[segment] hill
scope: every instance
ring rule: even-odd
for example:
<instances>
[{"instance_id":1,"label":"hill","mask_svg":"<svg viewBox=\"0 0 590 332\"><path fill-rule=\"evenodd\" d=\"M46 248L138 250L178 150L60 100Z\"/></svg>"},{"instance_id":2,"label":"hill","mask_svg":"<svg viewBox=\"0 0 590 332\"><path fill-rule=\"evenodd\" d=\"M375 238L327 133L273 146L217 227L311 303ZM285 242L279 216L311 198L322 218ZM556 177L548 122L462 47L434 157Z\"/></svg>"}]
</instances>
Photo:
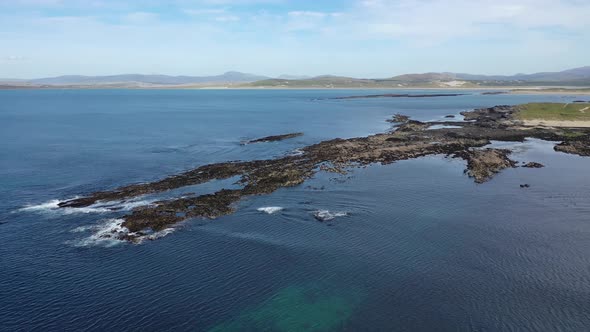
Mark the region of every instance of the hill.
<instances>
[{"instance_id":1,"label":"hill","mask_svg":"<svg viewBox=\"0 0 590 332\"><path fill-rule=\"evenodd\" d=\"M221 75L211 76L184 76L152 75L129 74L102 76L93 76L71 75L29 80L25 82L32 84L47 85L100 85L105 84L128 83L155 85L172 85L201 84L214 83L218 84L237 83L244 83L267 79L268 77L240 72L230 71Z\"/></svg>"},{"instance_id":2,"label":"hill","mask_svg":"<svg viewBox=\"0 0 590 332\"><path fill-rule=\"evenodd\" d=\"M348 77L325 75L307 79L292 80L288 79L268 79L246 84L243 86L256 87L297 88L466 88L512 86L590 86L590 67L583 67L557 72L546 72L531 74L518 74L510 76L494 75L480 75L444 72L439 73L435 72L416 74L407 74L381 79L363 79Z\"/></svg>"},{"instance_id":3,"label":"hill","mask_svg":"<svg viewBox=\"0 0 590 332\"><path fill-rule=\"evenodd\" d=\"M129 74L102 76L94 76L72 75L26 80L6 79L0 79L0 83L6 88L10 87L45 88L59 87L64 88L190 88L217 87L260 88L414 88L471 88L502 87L590 87L590 66L555 72L543 72L531 74L501 75L482 75L462 73L442 72L417 73L400 75L387 78L357 78L341 76L325 75L314 77L287 75L282 75L277 78L272 78L265 76L231 71L220 75L210 76L180 76Z\"/></svg>"}]
</instances>

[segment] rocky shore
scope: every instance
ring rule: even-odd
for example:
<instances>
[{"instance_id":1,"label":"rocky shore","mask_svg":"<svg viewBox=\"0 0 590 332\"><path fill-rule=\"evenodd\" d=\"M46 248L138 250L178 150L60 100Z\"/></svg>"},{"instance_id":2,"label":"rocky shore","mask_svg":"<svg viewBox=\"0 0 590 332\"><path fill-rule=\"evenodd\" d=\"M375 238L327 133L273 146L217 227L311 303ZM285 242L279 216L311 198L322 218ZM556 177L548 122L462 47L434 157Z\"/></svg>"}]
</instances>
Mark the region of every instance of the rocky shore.
<instances>
[{"instance_id":1,"label":"rocky shore","mask_svg":"<svg viewBox=\"0 0 590 332\"><path fill-rule=\"evenodd\" d=\"M467 162L465 173L477 183L489 181L496 174L507 168L517 167L517 161L510 159L511 150L483 148L492 141L523 141L528 137L560 142L554 149L562 152L590 157L590 129L578 128L564 129L523 127L516 117L518 107L506 106L498 106L462 113L466 122L419 122L397 114L393 119L396 125L390 132L357 138L329 140L303 148L300 155L264 160L226 162L206 165L154 182L130 185L112 190L97 192L90 195L61 203L60 207L86 207L101 201L124 200L139 196L207 182L212 180L238 177L239 189L222 189L212 194L188 196L156 202L150 205L138 207L124 217L122 225L127 231L116 234L118 238L134 242L149 232L163 230L181 221L192 218L214 218L233 213L235 209L235 203L246 196L269 194L280 188L300 185L319 171L346 174L346 169L376 163L384 164L431 155L444 155L462 159ZM265 137L256 141L273 141L292 137L300 133ZM436 124L451 124L459 128L427 129ZM530 162L529 167L537 166L535 162Z\"/></svg>"}]
</instances>

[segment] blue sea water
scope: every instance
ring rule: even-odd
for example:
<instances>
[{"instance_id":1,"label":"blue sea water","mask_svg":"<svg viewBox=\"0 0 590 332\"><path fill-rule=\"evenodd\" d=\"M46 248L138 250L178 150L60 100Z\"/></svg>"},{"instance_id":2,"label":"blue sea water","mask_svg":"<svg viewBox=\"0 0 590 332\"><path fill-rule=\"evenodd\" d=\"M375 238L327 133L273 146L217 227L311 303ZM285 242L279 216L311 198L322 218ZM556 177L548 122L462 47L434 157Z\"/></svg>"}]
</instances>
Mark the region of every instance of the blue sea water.
<instances>
[{"instance_id":1,"label":"blue sea water","mask_svg":"<svg viewBox=\"0 0 590 332\"><path fill-rule=\"evenodd\" d=\"M299 331L383 331L588 330L590 326L590 159L553 152L553 143L536 140L510 144L516 160L542 162L545 169L507 169L486 184L477 185L463 174L463 161L436 156L353 170L347 175L320 174L300 187L282 189L270 195L247 198L239 203L237 213L214 220L189 220L155 241L134 245L101 239L97 234L110 231L127 209L158 197L140 197L138 202L117 203L123 210L114 213L102 208L56 210L58 201L131 183L151 181L211 162L270 158L296 152L298 148L328 139L362 136L389 130L385 119L398 112L419 120L435 120L473 108L533 101L572 101L581 97L552 95L482 95L476 90L464 96L416 99L392 98L333 100L325 98L383 92L361 90L0 90L0 330L81 331L129 330L146 331L186 330ZM163 196L210 192L233 185L231 179L177 190ZM242 140L299 131L306 135L281 142L241 145ZM338 216L326 224L317 222L312 214L323 209ZM257 209L266 207L282 207L271 214Z\"/></svg>"}]
</instances>

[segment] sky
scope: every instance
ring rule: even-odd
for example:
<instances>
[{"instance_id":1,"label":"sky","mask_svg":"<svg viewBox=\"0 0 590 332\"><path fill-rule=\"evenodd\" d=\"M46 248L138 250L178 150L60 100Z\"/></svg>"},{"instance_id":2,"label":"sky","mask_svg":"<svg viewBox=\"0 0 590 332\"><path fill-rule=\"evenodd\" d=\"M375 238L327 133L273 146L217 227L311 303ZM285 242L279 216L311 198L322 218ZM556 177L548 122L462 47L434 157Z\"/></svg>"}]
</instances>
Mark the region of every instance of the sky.
<instances>
[{"instance_id":1,"label":"sky","mask_svg":"<svg viewBox=\"0 0 590 332\"><path fill-rule=\"evenodd\" d=\"M320 75L327 74L376 78L393 76L398 74L447 71L480 74L507 74L555 71L590 65L590 0L0 0L0 78L33 78L73 74L102 75L129 73L183 75L213 75L233 70L270 76L286 75Z\"/></svg>"}]
</instances>

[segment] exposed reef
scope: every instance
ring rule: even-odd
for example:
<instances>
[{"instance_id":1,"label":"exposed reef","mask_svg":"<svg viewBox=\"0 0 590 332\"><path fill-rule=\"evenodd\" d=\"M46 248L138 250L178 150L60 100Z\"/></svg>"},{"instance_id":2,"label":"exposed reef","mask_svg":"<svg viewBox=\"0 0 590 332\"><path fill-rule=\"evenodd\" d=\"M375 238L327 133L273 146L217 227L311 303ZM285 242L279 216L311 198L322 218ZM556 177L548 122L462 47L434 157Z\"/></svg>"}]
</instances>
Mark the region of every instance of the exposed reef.
<instances>
[{"instance_id":1,"label":"exposed reef","mask_svg":"<svg viewBox=\"0 0 590 332\"><path fill-rule=\"evenodd\" d=\"M455 156L463 158L467 161L467 168L465 172L469 177L474 178L475 183L483 183L489 180L497 173L506 168L515 168L517 163L509 158L511 151L504 149L493 149L489 148L482 150L466 150L458 152Z\"/></svg>"},{"instance_id":2,"label":"exposed reef","mask_svg":"<svg viewBox=\"0 0 590 332\"><path fill-rule=\"evenodd\" d=\"M496 95L507 94L510 92L506 91L490 91L486 92L483 92L480 94L485 95Z\"/></svg>"},{"instance_id":3,"label":"exposed reef","mask_svg":"<svg viewBox=\"0 0 590 332\"><path fill-rule=\"evenodd\" d=\"M589 139L584 139L586 140L565 141L555 146L554 150L561 152L578 155L583 156L590 156L590 148Z\"/></svg>"},{"instance_id":4,"label":"exposed reef","mask_svg":"<svg viewBox=\"0 0 590 332\"><path fill-rule=\"evenodd\" d=\"M395 114L392 118L386 120L387 122L392 123L400 123L407 122L410 118L406 115L399 114Z\"/></svg>"},{"instance_id":5,"label":"exposed reef","mask_svg":"<svg viewBox=\"0 0 590 332\"><path fill-rule=\"evenodd\" d=\"M520 167L529 168L541 168L546 167L542 164L537 162L529 162L525 164Z\"/></svg>"},{"instance_id":6,"label":"exposed reef","mask_svg":"<svg viewBox=\"0 0 590 332\"><path fill-rule=\"evenodd\" d=\"M452 97L466 95L461 93L449 93L447 94L379 94L365 95L347 96L328 98L331 99L353 99L374 98L422 98L445 97Z\"/></svg>"},{"instance_id":7,"label":"exposed reef","mask_svg":"<svg viewBox=\"0 0 590 332\"><path fill-rule=\"evenodd\" d=\"M284 140L298 137L303 136L303 133L299 132L295 133L291 133L287 134L277 135L268 136L252 140L247 141L242 143L243 145L248 144L266 142L271 142L280 141Z\"/></svg>"},{"instance_id":8,"label":"exposed reef","mask_svg":"<svg viewBox=\"0 0 590 332\"><path fill-rule=\"evenodd\" d=\"M137 207L124 217L123 226L129 231L116 236L122 239L135 242L149 232L163 230L181 221L191 218L214 218L233 213L237 202L246 196L269 194L280 188L300 185L318 172L346 174L348 168L377 163L384 164L431 155L444 155L464 159L467 164L465 173L477 183L488 181L496 174L507 168L517 167L517 162L510 158L511 150L483 148L493 140L522 142L528 137L560 142L554 150L590 157L590 129L572 128L565 131L560 129L523 127L516 115L518 108L509 106L497 106L461 113L467 121L423 122L412 120L405 116L397 115L392 119L397 125L392 131L358 138L328 140L301 149L301 154L266 160L240 161L225 162L206 165L153 182L129 185L112 190L93 193L88 196L63 202L60 207L85 207L101 201L126 200L137 196L162 192L186 186L201 184L212 180L238 177L238 189L223 189L211 194L176 198L155 202L149 205ZM427 129L436 124L442 124L458 126L453 128ZM524 167L536 167L537 163L531 162ZM259 140L268 142L268 137Z\"/></svg>"}]
</instances>

